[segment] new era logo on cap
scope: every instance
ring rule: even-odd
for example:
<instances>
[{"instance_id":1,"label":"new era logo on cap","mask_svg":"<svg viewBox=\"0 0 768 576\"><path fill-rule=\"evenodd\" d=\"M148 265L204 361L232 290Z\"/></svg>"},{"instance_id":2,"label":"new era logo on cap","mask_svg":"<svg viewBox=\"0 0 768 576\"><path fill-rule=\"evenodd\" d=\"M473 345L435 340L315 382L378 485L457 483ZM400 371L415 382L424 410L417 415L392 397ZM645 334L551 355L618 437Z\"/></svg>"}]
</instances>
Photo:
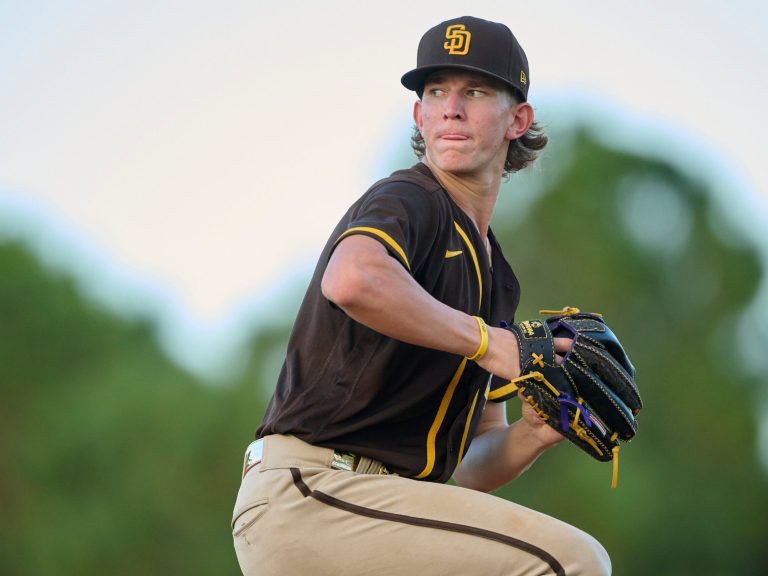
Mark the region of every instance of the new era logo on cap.
<instances>
[{"instance_id":1,"label":"new era logo on cap","mask_svg":"<svg viewBox=\"0 0 768 576\"><path fill-rule=\"evenodd\" d=\"M469 16L465 16L444 22L432 28L424 34L419 44L417 55L417 67L403 75L401 82L407 88L421 94L426 77L437 70L454 68L485 74L504 82L523 101L527 100L529 86L527 57L512 33L505 25Z\"/></svg>"}]
</instances>

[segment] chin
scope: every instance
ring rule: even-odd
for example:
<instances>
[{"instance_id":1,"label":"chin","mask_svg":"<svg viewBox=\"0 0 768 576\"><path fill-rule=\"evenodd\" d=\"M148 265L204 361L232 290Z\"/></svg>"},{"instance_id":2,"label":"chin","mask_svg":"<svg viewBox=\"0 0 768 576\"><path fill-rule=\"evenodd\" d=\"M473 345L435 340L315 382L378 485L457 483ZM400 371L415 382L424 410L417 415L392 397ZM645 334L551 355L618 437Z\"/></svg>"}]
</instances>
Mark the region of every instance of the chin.
<instances>
[{"instance_id":1,"label":"chin","mask_svg":"<svg viewBox=\"0 0 768 576\"><path fill-rule=\"evenodd\" d=\"M462 155L450 154L442 155L431 159L432 164L442 171L460 174L461 173L472 172L472 167L467 158Z\"/></svg>"}]
</instances>

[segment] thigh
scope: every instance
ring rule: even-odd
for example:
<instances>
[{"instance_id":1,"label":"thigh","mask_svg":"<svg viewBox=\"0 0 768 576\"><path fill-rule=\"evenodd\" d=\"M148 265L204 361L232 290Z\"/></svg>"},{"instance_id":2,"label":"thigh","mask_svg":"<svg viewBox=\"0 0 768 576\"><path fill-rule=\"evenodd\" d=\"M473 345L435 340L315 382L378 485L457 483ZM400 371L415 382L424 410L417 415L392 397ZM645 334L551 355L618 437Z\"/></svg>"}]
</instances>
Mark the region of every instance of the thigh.
<instances>
[{"instance_id":1,"label":"thigh","mask_svg":"<svg viewBox=\"0 0 768 576\"><path fill-rule=\"evenodd\" d=\"M450 576L484 575L587 574L594 576L610 573L610 563L602 547L587 534L558 520L491 495L448 485L442 485L389 476L370 476L335 470L295 468L264 471L246 479L242 488L250 494L235 522L235 543L245 574L379 575L412 574Z\"/></svg>"}]
</instances>

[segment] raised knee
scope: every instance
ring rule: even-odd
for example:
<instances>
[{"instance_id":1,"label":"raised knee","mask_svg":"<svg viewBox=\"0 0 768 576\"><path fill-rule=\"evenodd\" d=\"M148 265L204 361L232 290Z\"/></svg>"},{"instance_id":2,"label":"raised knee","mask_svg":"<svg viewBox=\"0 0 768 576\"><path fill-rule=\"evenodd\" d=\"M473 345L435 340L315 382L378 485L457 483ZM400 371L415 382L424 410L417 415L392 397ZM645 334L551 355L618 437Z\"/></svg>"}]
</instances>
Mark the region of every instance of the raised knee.
<instances>
[{"instance_id":1,"label":"raised knee","mask_svg":"<svg viewBox=\"0 0 768 576\"><path fill-rule=\"evenodd\" d=\"M592 536L578 529L574 529L572 545L572 556L569 561L570 567L565 567L565 573L569 576L611 576L611 563L609 555L603 546Z\"/></svg>"}]
</instances>

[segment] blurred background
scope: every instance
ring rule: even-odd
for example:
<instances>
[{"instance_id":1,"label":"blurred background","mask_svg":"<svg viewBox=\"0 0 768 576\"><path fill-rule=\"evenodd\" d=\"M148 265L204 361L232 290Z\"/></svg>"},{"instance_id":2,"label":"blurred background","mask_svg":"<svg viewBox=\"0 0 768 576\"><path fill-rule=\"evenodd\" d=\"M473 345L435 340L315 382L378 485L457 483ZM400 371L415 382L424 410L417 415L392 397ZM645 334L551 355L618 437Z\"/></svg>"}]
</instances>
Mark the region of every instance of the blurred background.
<instances>
[{"instance_id":1,"label":"blurred background","mask_svg":"<svg viewBox=\"0 0 768 576\"><path fill-rule=\"evenodd\" d=\"M768 573L768 365L768 164L764 160L767 5L751 1L709 2L514 3L488 0L373 6L352 2L62 1L0 1L0 511L0 574L238 574L228 526L243 456L274 386L292 321L320 249L341 214L373 181L415 161L409 146L413 95L399 85L400 75L415 65L415 48L424 30L443 20L468 13L510 25L531 61L531 100L552 141L540 162L506 182L492 226L524 286L519 318L537 316L537 309L574 305L603 313L629 349L646 405L637 438L622 451L618 490L610 490L610 467L590 460L570 445L557 447L499 495L562 518L592 533L608 548L617 575L762 575ZM509 403L510 417L519 414L519 402Z\"/></svg>"}]
</instances>

